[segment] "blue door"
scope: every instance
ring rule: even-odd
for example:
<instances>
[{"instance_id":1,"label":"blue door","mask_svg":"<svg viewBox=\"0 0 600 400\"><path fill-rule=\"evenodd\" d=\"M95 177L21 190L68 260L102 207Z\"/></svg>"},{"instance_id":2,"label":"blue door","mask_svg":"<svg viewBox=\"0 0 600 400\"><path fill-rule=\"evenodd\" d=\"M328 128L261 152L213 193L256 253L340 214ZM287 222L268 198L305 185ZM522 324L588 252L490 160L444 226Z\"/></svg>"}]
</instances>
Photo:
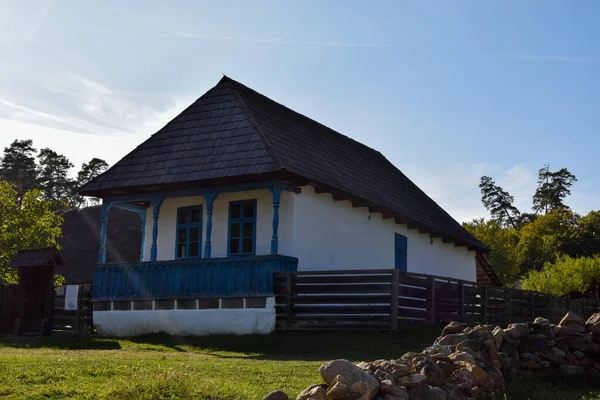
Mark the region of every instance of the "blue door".
<instances>
[{"instance_id":1,"label":"blue door","mask_svg":"<svg viewBox=\"0 0 600 400\"><path fill-rule=\"evenodd\" d=\"M395 233L395 269L398 269L402 271L407 271L407 238L401 234Z\"/></svg>"}]
</instances>

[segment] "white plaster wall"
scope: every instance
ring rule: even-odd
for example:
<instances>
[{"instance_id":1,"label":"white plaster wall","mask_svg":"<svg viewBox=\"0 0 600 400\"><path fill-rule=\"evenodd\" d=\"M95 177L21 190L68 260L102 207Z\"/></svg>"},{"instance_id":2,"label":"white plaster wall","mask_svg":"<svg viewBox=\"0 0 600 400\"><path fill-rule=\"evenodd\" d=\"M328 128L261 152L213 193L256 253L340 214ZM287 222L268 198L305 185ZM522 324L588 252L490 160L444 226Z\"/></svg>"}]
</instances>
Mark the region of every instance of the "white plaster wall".
<instances>
[{"instance_id":1,"label":"white plaster wall","mask_svg":"<svg viewBox=\"0 0 600 400\"><path fill-rule=\"evenodd\" d=\"M272 194L268 189L226 193L219 194L213 203L213 219L211 239L212 244L211 257L227 257L228 221L229 201L257 199L256 255L267 255L271 253L272 224L273 213ZM157 260L173 260L175 256L176 224L177 208L198 205L202 205L203 209L202 234L202 256L206 237L206 204L202 195L192 197L170 198L165 199L161 207L158 226L157 253ZM279 246L279 254L291 255L293 245L292 240L293 203L294 197L292 193L283 192L280 201ZM152 241L152 233L153 219L152 208L148 208L147 213L145 255L145 260L150 260L150 252Z\"/></svg>"},{"instance_id":2,"label":"white plaster wall","mask_svg":"<svg viewBox=\"0 0 600 400\"><path fill-rule=\"evenodd\" d=\"M216 309L194 310L149 310L127 311L93 311L94 326L101 335L121 337L163 332L173 335L199 336L213 334L267 334L275 328L275 301L272 297L267 299L267 307L263 309Z\"/></svg>"},{"instance_id":3,"label":"white plaster wall","mask_svg":"<svg viewBox=\"0 0 600 400\"><path fill-rule=\"evenodd\" d=\"M386 269L395 267L395 232L399 233L407 237L408 247L408 271L476 281L475 251L468 251L466 247L457 247L452 243L444 243L438 238L431 240L429 234L419 234L417 230L409 230L406 225L398 225L391 219L383 219L380 213L370 214L366 207L353 208L349 201L334 201L330 194L315 194L313 187L305 186L299 194L295 194L293 210L294 217L293 232L294 243L291 255L299 258L298 270Z\"/></svg>"}]
</instances>

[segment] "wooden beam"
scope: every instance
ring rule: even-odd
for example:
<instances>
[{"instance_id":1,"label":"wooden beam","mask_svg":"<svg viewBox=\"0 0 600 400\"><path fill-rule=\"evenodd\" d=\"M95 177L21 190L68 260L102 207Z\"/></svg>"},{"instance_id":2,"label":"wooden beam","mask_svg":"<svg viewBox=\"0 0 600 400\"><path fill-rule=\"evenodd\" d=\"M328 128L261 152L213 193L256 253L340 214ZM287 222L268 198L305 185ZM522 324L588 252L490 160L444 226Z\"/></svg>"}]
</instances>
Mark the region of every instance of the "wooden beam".
<instances>
[{"instance_id":1,"label":"wooden beam","mask_svg":"<svg viewBox=\"0 0 600 400\"><path fill-rule=\"evenodd\" d=\"M353 200L352 202L352 206L355 208L366 207L370 204L368 202L361 200Z\"/></svg>"},{"instance_id":2,"label":"wooden beam","mask_svg":"<svg viewBox=\"0 0 600 400\"><path fill-rule=\"evenodd\" d=\"M443 237L442 239L443 243L452 243L454 240L450 238L446 237Z\"/></svg>"},{"instance_id":3,"label":"wooden beam","mask_svg":"<svg viewBox=\"0 0 600 400\"><path fill-rule=\"evenodd\" d=\"M410 223L407 223L408 230L409 229L418 229L418 226L414 224L409 222Z\"/></svg>"},{"instance_id":4,"label":"wooden beam","mask_svg":"<svg viewBox=\"0 0 600 400\"><path fill-rule=\"evenodd\" d=\"M314 190L316 194L319 194L326 193L330 192L328 188L322 185L313 184Z\"/></svg>"},{"instance_id":5,"label":"wooden beam","mask_svg":"<svg viewBox=\"0 0 600 400\"><path fill-rule=\"evenodd\" d=\"M396 213L388 212L382 212L382 217L383 219L387 219L394 218L395 214Z\"/></svg>"},{"instance_id":6,"label":"wooden beam","mask_svg":"<svg viewBox=\"0 0 600 400\"><path fill-rule=\"evenodd\" d=\"M346 194L340 191L336 190L333 190L331 191L333 198L334 201L339 201L348 200L348 198Z\"/></svg>"},{"instance_id":7,"label":"wooden beam","mask_svg":"<svg viewBox=\"0 0 600 400\"><path fill-rule=\"evenodd\" d=\"M432 232L431 234L430 232L430 237L433 238L437 238L441 237L441 234L436 232Z\"/></svg>"},{"instance_id":8,"label":"wooden beam","mask_svg":"<svg viewBox=\"0 0 600 400\"><path fill-rule=\"evenodd\" d=\"M396 224L406 224L407 222L406 218L400 216L396 216L395 219Z\"/></svg>"}]
</instances>

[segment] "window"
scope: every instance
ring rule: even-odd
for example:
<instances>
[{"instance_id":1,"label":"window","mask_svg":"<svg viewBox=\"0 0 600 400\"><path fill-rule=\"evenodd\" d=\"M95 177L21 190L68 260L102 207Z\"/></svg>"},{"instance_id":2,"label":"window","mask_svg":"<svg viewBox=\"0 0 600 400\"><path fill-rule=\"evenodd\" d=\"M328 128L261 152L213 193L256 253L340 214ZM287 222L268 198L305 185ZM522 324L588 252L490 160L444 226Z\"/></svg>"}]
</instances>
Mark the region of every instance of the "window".
<instances>
[{"instance_id":1,"label":"window","mask_svg":"<svg viewBox=\"0 0 600 400\"><path fill-rule=\"evenodd\" d=\"M229 228L228 255L251 255L255 254L256 230L256 200L246 200L242 201L236 201L230 202L229 209Z\"/></svg>"},{"instance_id":2,"label":"window","mask_svg":"<svg viewBox=\"0 0 600 400\"><path fill-rule=\"evenodd\" d=\"M178 208L177 212L176 251L176 259L200 257L201 255L202 227L202 206L194 206L188 207Z\"/></svg>"}]
</instances>

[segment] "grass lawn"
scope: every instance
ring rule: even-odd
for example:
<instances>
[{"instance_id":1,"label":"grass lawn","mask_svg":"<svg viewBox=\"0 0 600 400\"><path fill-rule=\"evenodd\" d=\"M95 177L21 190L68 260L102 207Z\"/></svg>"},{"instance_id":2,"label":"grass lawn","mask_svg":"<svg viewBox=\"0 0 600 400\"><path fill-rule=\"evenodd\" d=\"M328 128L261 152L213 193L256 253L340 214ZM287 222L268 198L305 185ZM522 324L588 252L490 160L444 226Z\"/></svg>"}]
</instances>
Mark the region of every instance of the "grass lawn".
<instances>
[{"instance_id":1,"label":"grass lawn","mask_svg":"<svg viewBox=\"0 0 600 400\"><path fill-rule=\"evenodd\" d=\"M353 361L372 360L380 358L396 358L408 351L420 350L430 344L439 333L439 328L408 328L394 333L276 333L265 336L214 336L194 338L172 337L159 335L126 339L98 338L84 338L0 339L0 398L15 399L206 399L220 399L259 400L270 391L281 389L294 396L310 384L320 382L318 368L325 361L336 358L347 358ZM510 399L580 399L584 396L591 400L590 392L600 390L600 386L591 382L529 381L511 385Z\"/></svg>"}]
</instances>

